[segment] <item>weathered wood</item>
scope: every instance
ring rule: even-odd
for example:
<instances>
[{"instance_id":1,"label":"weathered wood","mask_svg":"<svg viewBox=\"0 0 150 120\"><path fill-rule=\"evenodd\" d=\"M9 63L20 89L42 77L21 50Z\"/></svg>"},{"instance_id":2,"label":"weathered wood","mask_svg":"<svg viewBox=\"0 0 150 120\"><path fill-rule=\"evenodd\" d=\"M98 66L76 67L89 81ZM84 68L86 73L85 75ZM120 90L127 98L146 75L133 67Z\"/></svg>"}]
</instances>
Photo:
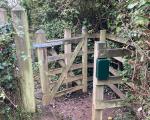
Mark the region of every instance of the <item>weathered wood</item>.
<instances>
[{"instance_id":1,"label":"weathered wood","mask_svg":"<svg viewBox=\"0 0 150 120\"><path fill-rule=\"evenodd\" d=\"M53 75L62 73L64 66L63 68L51 69L49 70L49 74L47 75ZM82 64L73 64L70 69L70 71L73 70L77 69L82 68ZM73 77L73 76L72 75L72 77Z\"/></svg>"},{"instance_id":2,"label":"weathered wood","mask_svg":"<svg viewBox=\"0 0 150 120\"><path fill-rule=\"evenodd\" d=\"M109 71L112 75L117 76L119 75L118 71L112 67L109 67Z\"/></svg>"},{"instance_id":3,"label":"weathered wood","mask_svg":"<svg viewBox=\"0 0 150 120\"><path fill-rule=\"evenodd\" d=\"M72 38L67 38L54 40L50 40L45 43L46 42L41 43L37 43L33 44L33 47L36 48L41 48L48 47L52 47L56 46L61 45L67 42L69 44L70 43L74 43L78 42L82 39L84 38L82 37L76 37Z\"/></svg>"},{"instance_id":4,"label":"weathered wood","mask_svg":"<svg viewBox=\"0 0 150 120\"><path fill-rule=\"evenodd\" d=\"M102 48L99 52L99 56L106 57L117 57L122 56L131 55L131 51L127 49L119 48L115 48L117 49L106 49L105 52L106 50L106 55L104 55L103 56L102 51L104 51Z\"/></svg>"},{"instance_id":5,"label":"weathered wood","mask_svg":"<svg viewBox=\"0 0 150 120\"><path fill-rule=\"evenodd\" d=\"M122 84L123 83L122 78L121 76L115 76L111 77L108 77L110 78L106 81L99 81L98 80L97 85L107 85L108 86L112 84Z\"/></svg>"},{"instance_id":6,"label":"weathered wood","mask_svg":"<svg viewBox=\"0 0 150 120\"><path fill-rule=\"evenodd\" d=\"M48 75L54 75L62 73L64 67L62 67L63 68L50 69L48 73ZM82 68L83 64L73 64L70 69L70 71L77 69L78 69ZM88 68L92 68L93 66L92 62L91 64L88 64ZM72 74L71 76L73 77Z\"/></svg>"},{"instance_id":7,"label":"weathered wood","mask_svg":"<svg viewBox=\"0 0 150 120\"><path fill-rule=\"evenodd\" d=\"M43 98L42 96L42 101L43 105L48 105L49 103L48 99L46 98L49 96L49 92L48 77L48 63L47 52L47 48L38 48L37 50L38 62L40 77L41 86L42 90ZM38 30L36 33L36 41L37 43L46 42L46 38L45 33L43 30Z\"/></svg>"},{"instance_id":8,"label":"weathered wood","mask_svg":"<svg viewBox=\"0 0 150 120\"><path fill-rule=\"evenodd\" d=\"M77 75L75 76L68 76L69 82L72 83L70 82L75 82L79 80L82 80L83 78L83 76L81 75ZM50 84L54 85L55 83L56 85L58 81L53 81L55 82L50 82ZM66 82L66 80L64 80L63 83L64 85ZM81 84L80 83L80 85L81 85Z\"/></svg>"},{"instance_id":9,"label":"weathered wood","mask_svg":"<svg viewBox=\"0 0 150 120\"><path fill-rule=\"evenodd\" d=\"M64 90L56 93L56 97L61 97L59 96L65 95L69 93L71 93L82 89L84 87L82 86L75 86L77 87L72 87Z\"/></svg>"},{"instance_id":10,"label":"weathered wood","mask_svg":"<svg viewBox=\"0 0 150 120\"><path fill-rule=\"evenodd\" d=\"M59 60L58 63L59 63L61 67L65 67L66 65L64 61L63 60ZM54 56L58 56L58 55L54 49L49 52ZM70 71L68 74L71 76L75 76L73 72ZM76 81L77 84L81 84L81 81ZM78 55L81 54L81 51L79 51ZM71 54L72 57L73 53L74 52L68 54ZM65 56L67 55L66 53Z\"/></svg>"},{"instance_id":11,"label":"weathered wood","mask_svg":"<svg viewBox=\"0 0 150 120\"><path fill-rule=\"evenodd\" d=\"M51 62L59 60L61 60L65 59L65 57L69 54L65 55L67 54L60 54L58 55L48 56L48 61ZM71 55L70 53L69 55Z\"/></svg>"},{"instance_id":12,"label":"weathered wood","mask_svg":"<svg viewBox=\"0 0 150 120\"><path fill-rule=\"evenodd\" d=\"M84 38L83 39L84 43L82 49L83 53L82 58L82 67L83 81L82 80L83 88L83 92L87 92L87 68L88 70L87 63L88 65L87 61L88 63L87 57L88 59L87 52L87 46L88 48L87 39L87 29L88 28L84 27L82 29L82 34Z\"/></svg>"},{"instance_id":13,"label":"weathered wood","mask_svg":"<svg viewBox=\"0 0 150 120\"><path fill-rule=\"evenodd\" d=\"M121 57L114 57L112 58L122 63L124 62L124 59Z\"/></svg>"},{"instance_id":14,"label":"weathered wood","mask_svg":"<svg viewBox=\"0 0 150 120\"><path fill-rule=\"evenodd\" d=\"M70 53L64 54L60 54L49 56L48 57L48 61L50 62L54 61L61 60L65 59L68 55L70 56L74 53L72 52ZM83 52L81 50L77 56L82 56L83 54ZM85 52L87 54L93 54L95 52L93 51L88 51L87 53Z\"/></svg>"},{"instance_id":15,"label":"weathered wood","mask_svg":"<svg viewBox=\"0 0 150 120\"><path fill-rule=\"evenodd\" d=\"M67 41L64 45L64 53L67 54L69 54L65 57L65 61L66 67L69 63L71 55L68 55L72 52L71 49L71 44L68 44ZM67 27L64 31L64 38L71 38L71 29L67 29ZM66 82L65 80L66 84L67 89L68 87L69 80L68 77L68 71L66 74ZM68 83L67 84L67 82L68 82Z\"/></svg>"},{"instance_id":16,"label":"weathered wood","mask_svg":"<svg viewBox=\"0 0 150 120\"><path fill-rule=\"evenodd\" d=\"M25 111L28 112L35 112L35 105L34 88L34 84L33 75L32 66L31 49L30 41L29 36L29 31L28 24L27 15L25 11L25 9L18 5L17 6L13 8L11 12L12 16L14 29L16 33L16 40L15 38L16 49L19 66L19 68L21 75L20 83L21 85L22 105L23 105ZM24 56L24 59L21 57Z\"/></svg>"},{"instance_id":17,"label":"weathered wood","mask_svg":"<svg viewBox=\"0 0 150 120\"><path fill-rule=\"evenodd\" d=\"M7 13L6 9L2 8L0 8L0 25L5 25L7 22L8 17L7 19Z\"/></svg>"},{"instance_id":18,"label":"weathered wood","mask_svg":"<svg viewBox=\"0 0 150 120\"><path fill-rule=\"evenodd\" d=\"M98 81L96 77L96 61L99 56L99 49L103 49L106 48L106 44L105 42L106 38L103 38L106 36L102 34L105 34L106 32L107 31L103 30L101 31L100 32L100 42L95 42L94 51L94 68L93 83L93 97L92 112L92 120L102 120L103 112L102 110L98 110L96 109L97 105L97 101L102 101L104 97L104 86L97 86L98 82ZM104 51L103 54L105 55Z\"/></svg>"},{"instance_id":19,"label":"weathered wood","mask_svg":"<svg viewBox=\"0 0 150 120\"><path fill-rule=\"evenodd\" d=\"M127 42L129 41L127 39L120 37L117 36L113 34L108 33L106 34L106 38L109 42L110 41L122 44L127 45L129 44ZM88 34L88 38L100 38L99 33L94 33L92 34ZM131 45L130 45L130 46L134 47ZM79 34L79 36L80 36L80 35Z\"/></svg>"},{"instance_id":20,"label":"weathered wood","mask_svg":"<svg viewBox=\"0 0 150 120\"><path fill-rule=\"evenodd\" d=\"M54 87L51 92L51 97L49 98L50 102L54 97L57 92L57 91L62 83L64 79L66 74L69 70L72 64L80 50L84 42L82 39L81 43L80 41L77 47L76 46L74 53L71 57L70 62L64 69L57 83Z\"/></svg>"},{"instance_id":21,"label":"weathered wood","mask_svg":"<svg viewBox=\"0 0 150 120\"><path fill-rule=\"evenodd\" d=\"M101 101L97 101L96 104L96 108L94 109L98 110L102 110L108 108L122 107L124 105L122 104L123 100L121 99L116 99L114 100L107 100L103 101L105 100ZM104 120L102 119L94 119L97 120Z\"/></svg>"},{"instance_id":22,"label":"weathered wood","mask_svg":"<svg viewBox=\"0 0 150 120\"><path fill-rule=\"evenodd\" d=\"M107 39L113 42L115 42L127 45L129 44L127 44L128 40L124 38L118 37L115 35L111 34L107 34L106 37Z\"/></svg>"},{"instance_id":23,"label":"weathered wood","mask_svg":"<svg viewBox=\"0 0 150 120\"><path fill-rule=\"evenodd\" d=\"M121 99L125 98L125 96L115 85L111 84L112 85L107 85L118 95Z\"/></svg>"}]
</instances>

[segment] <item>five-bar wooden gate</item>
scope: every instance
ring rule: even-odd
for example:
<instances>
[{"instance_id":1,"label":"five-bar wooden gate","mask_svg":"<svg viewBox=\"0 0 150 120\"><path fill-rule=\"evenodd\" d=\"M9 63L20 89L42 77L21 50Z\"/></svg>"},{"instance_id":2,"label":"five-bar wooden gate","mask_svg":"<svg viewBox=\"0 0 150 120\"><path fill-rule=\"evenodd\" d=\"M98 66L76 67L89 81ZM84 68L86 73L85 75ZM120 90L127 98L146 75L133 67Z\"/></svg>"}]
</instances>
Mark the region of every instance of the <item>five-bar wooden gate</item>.
<instances>
[{"instance_id":1,"label":"five-bar wooden gate","mask_svg":"<svg viewBox=\"0 0 150 120\"><path fill-rule=\"evenodd\" d=\"M43 97L42 98L43 105L48 105L51 100L56 96L58 96L73 92L82 89L84 93L85 92L87 91L87 34L86 29L87 28L83 27L82 32L82 36L80 37L72 37L71 39L71 32L69 29L65 29L64 38L64 39L51 40L47 41L43 30L40 30L36 32L36 39L37 43L32 46L37 49L38 62L39 64L40 78L42 90ZM82 56L82 63L77 63L79 64L74 63L75 59L81 56ZM72 71L76 69L81 69L81 73L83 73L79 75L75 75L75 72ZM61 50L59 54L56 49L58 48L63 50L62 51ZM54 69L53 70L52 65L55 65ZM47 66L51 66L50 68ZM60 66L58 67L55 66Z\"/></svg>"}]
</instances>

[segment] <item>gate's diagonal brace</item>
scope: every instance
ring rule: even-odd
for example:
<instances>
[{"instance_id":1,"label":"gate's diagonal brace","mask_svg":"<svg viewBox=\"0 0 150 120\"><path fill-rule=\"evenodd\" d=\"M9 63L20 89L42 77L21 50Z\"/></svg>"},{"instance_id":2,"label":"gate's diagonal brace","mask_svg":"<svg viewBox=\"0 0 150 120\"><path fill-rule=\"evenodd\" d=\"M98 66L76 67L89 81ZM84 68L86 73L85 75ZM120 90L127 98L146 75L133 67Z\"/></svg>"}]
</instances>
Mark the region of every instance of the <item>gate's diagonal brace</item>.
<instances>
[{"instance_id":1,"label":"gate's diagonal brace","mask_svg":"<svg viewBox=\"0 0 150 120\"><path fill-rule=\"evenodd\" d=\"M57 92L65 77L67 72L68 72L75 59L79 52L82 47L82 46L84 42L84 40L82 40L75 49L75 50L71 57L70 62L63 70L63 71L57 83L54 87L51 92L51 94L50 98L47 98L51 101L52 100Z\"/></svg>"},{"instance_id":2,"label":"gate's diagonal brace","mask_svg":"<svg viewBox=\"0 0 150 120\"><path fill-rule=\"evenodd\" d=\"M64 61L63 60L59 60L58 63L59 63L61 67L65 67L66 65ZM51 50L53 51L50 51L50 54L53 56L57 56L58 55L56 51L55 50ZM69 75L74 77L75 76L73 72L71 71L70 70ZM81 82L80 81L76 81L77 84L81 84Z\"/></svg>"}]
</instances>

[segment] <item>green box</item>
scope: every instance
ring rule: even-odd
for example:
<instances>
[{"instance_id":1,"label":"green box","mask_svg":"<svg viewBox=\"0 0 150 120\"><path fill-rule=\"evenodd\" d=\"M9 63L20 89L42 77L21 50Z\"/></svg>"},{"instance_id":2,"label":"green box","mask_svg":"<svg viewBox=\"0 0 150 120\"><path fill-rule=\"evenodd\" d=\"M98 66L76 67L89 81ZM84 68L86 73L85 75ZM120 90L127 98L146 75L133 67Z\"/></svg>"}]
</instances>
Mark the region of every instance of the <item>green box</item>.
<instances>
[{"instance_id":1,"label":"green box","mask_svg":"<svg viewBox=\"0 0 150 120\"><path fill-rule=\"evenodd\" d=\"M106 58L98 58L96 61L96 76L98 80L108 80L109 76L109 72L110 60Z\"/></svg>"}]
</instances>

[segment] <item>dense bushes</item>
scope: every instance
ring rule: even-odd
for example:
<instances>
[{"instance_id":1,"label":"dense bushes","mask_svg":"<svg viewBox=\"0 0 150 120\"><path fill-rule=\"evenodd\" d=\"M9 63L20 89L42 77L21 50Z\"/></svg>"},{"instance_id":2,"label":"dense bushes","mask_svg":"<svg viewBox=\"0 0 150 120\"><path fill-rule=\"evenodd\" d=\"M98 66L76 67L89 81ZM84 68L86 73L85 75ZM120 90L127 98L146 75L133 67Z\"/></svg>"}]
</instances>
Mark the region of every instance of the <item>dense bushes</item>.
<instances>
[{"instance_id":1,"label":"dense bushes","mask_svg":"<svg viewBox=\"0 0 150 120\"><path fill-rule=\"evenodd\" d=\"M14 89L15 87L13 83L13 82L15 78L14 69L15 71L15 50L13 42L14 42L11 36L12 33L10 31L9 33L4 31L4 28L3 31L1 28L0 31L1 29L0 38L0 75L1 77L0 82L0 86L6 89ZM10 25L9 28L10 30ZM8 32L8 27L7 30Z\"/></svg>"},{"instance_id":2,"label":"dense bushes","mask_svg":"<svg viewBox=\"0 0 150 120\"><path fill-rule=\"evenodd\" d=\"M80 30L83 25L87 26L89 30L95 31L99 31L99 29L106 28L111 28L110 26L114 23L114 19L116 15L115 7L118 3L114 0L104 1L106 0L93 0L95 1L87 0L74 0L76 1L68 0L50 0L52 1L46 0L37 0L31 1L27 0L23 0L23 4L26 8L28 12L31 28L34 30L41 28L43 28L47 31L50 38L53 37L58 37L62 36L62 32L61 32L64 27L68 27L73 28L75 32L76 31ZM53 30L55 30L55 34L54 32Z\"/></svg>"}]
</instances>

